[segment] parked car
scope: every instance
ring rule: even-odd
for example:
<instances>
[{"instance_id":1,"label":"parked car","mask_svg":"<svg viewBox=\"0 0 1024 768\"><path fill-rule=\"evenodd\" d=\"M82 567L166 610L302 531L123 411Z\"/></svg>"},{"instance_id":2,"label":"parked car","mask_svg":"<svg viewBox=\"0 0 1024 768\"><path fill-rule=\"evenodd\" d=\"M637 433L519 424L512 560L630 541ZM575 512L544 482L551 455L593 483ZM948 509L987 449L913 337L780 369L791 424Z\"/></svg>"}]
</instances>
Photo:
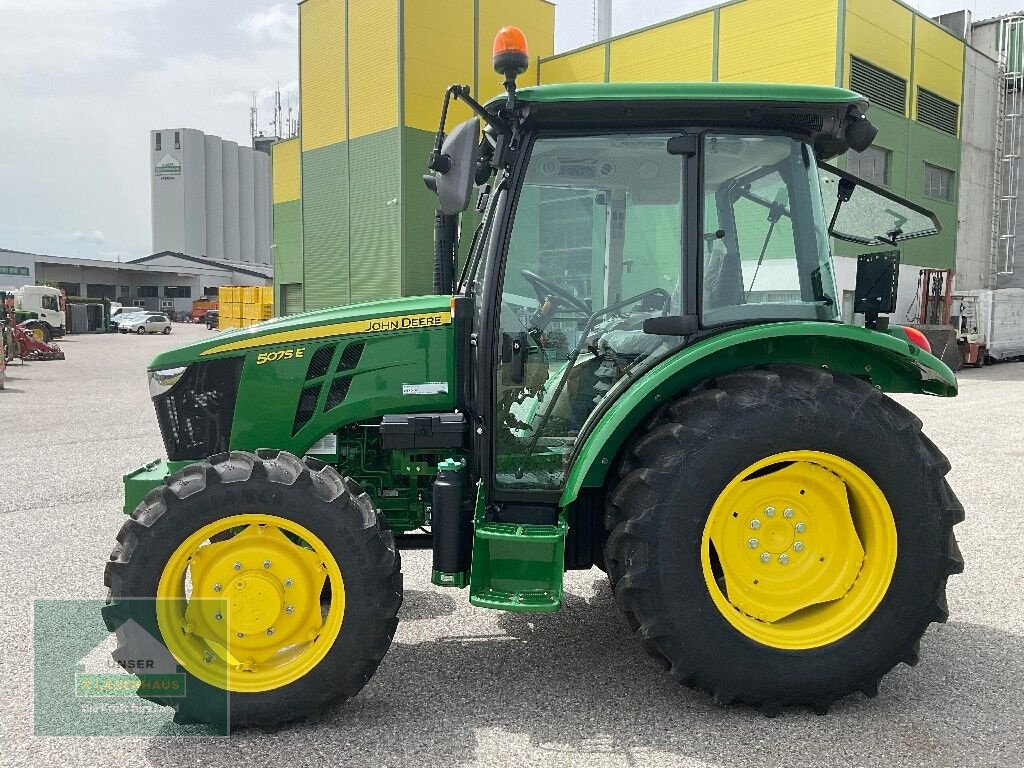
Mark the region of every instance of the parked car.
<instances>
[{"instance_id":1,"label":"parked car","mask_svg":"<svg viewBox=\"0 0 1024 768\"><path fill-rule=\"evenodd\" d=\"M210 310L205 313L204 320L205 324L208 330L219 329L219 310Z\"/></svg>"},{"instance_id":2,"label":"parked car","mask_svg":"<svg viewBox=\"0 0 1024 768\"><path fill-rule=\"evenodd\" d=\"M123 333L134 332L138 334L159 333L169 334L171 330L171 322L166 314L158 313L146 313L126 318L119 323L119 331Z\"/></svg>"}]
</instances>

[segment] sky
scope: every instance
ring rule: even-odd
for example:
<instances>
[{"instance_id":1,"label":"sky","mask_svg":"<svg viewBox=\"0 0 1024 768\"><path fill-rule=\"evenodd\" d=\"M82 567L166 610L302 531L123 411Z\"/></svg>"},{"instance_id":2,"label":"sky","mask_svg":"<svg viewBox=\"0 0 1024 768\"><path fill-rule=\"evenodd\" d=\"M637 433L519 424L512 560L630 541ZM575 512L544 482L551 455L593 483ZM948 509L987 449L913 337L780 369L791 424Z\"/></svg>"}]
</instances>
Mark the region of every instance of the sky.
<instances>
[{"instance_id":1,"label":"sky","mask_svg":"<svg viewBox=\"0 0 1024 768\"><path fill-rule=\"evenodd\" d=\"M149 131L158 128L192 127L242 143L249 143L249 107L255 90L261 107L261 124L271 121L270 96L279 85L285 98L297 103L297 7L291 0L281 3L253 0L0 0L0 248L49 254L123 260L151 253ZM613 0L613 34L619 34L713 5L708 0ZM557 0L555 51L568 50L593 41L592 0ZM911 3L930 16L968 6L977 20L1022 9L1024 0L917 0Z\"/></svg>"}]
</instances>

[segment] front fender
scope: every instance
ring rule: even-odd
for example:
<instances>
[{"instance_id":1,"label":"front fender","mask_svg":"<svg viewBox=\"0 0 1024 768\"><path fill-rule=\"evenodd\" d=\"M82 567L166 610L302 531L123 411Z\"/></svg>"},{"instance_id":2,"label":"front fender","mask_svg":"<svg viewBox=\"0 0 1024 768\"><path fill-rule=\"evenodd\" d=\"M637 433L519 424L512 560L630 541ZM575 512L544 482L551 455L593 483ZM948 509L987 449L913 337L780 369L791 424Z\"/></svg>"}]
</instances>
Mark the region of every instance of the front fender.
<instances>
[{"instance_id":1,"label":"front fender","mask_svg":"<svg viewBox=\"0 0 1024 768\"><path fill-rule=\"evenodd\" d=\"M583 487L601 487L613 462L636 427L662 404L706 379L747 367L786 363L818 366L864 379L885 392L917 393L951 397L958 393L955 375L943 362L910 342L898 325L885 332L856 326L817 322L787 322L753 326L720 333L690 345L658 363L612 403L586 435L574 459L560 502L563 507L574 501Z\"/></svg>"}]
</instances>

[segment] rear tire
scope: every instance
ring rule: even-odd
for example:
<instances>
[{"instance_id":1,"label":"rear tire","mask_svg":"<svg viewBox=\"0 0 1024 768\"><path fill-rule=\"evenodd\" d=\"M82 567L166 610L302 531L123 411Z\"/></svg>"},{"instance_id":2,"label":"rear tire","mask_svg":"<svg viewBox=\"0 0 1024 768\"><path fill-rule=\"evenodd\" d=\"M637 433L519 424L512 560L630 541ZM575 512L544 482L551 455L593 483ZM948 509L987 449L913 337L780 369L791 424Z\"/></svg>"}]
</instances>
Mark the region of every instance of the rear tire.
<instances>
[{"instance_id":1,"label":"rear tire","mask_svg":"<svg viewBox=\"0 0 1024 768\"><path fill-rule=\"evenodd\" d=\"M162 334L167 335L171 333L171 328L172 327L168 326L163 329Z\"/></svg>"},{"instance_id":2,"label":"rear tire","mask_svg":"<svg viewBox=\"0 0 1024 768\"><path fill-rule=\"evenodd\" d=\"M146 332L145 327L140 325L136 330L137 335L144 335Z\"/></svg>"},{"instance_id":3,"label":"rear tire","mask_svg":"<svg viewBox=\"0 0 1024 768\"><path fill-rule=\"evenodd\" d=\"M786 705L806 705L821 713L836 699L856 690L875 696L880 679L899 662L917 663L919 640L929 624L947 619L946 577L962 571L963 563L952 530L965 513L944 478L951 466L921 430L920 420L867 383L851 377L794 365L724 375L666 406L621 462L619 482L609 495L605 557L617 605L650 654L661 661L681 683L710 692L719 703L746 702L773 714ZM707 538L707 527L731 483L762 479L802 462L772 465L744 478L745 468L776 454L805 450L849 463L867 476L884 496L894 534L890 576L877 591L877 600L834 639L822 630L821 641L789 642L799 635L787 636L797 622L822 623L854 595L860 572L844 596L824 598L779 619L766 619L736 608L740 590L729 600L724 575L715 584L702 564L719 558ZM854 513L854 524L863 541L865 575L871 550ZM824 522L833 511L815 508L812 496L800 498ZM754 569L764 544L750 538ZM851 515L857 502L853 484L848 486ZM766 640L762 626L777 634L778 640ZM745 538L731 556L743 558ZM794 553L790 569L800 566ZM711 589L720 589L717 603Z\"/></svg>"},{"instance_id":4,"label":"rear tire","mask_svg":"<svg viewBox=\"0 0 1024 768\"><path fill-rule=\"evenodd\" d=\"M138 642L138 632L121 631L130 618L168 646L186 675L186 698L161 698L157 695L143 696L157 704L176 707L177 722L224 723L224 689L196 677L180 649L181 638L168 638L160 630L160 615L153 601L162 587L164 574L188 540L223 519L244 515L270 515L306 530L326 547L327 558L336 562L343 585L340 626L325 652L312 641L307 646L316 652L311 668L276 680L259 690L230 691L230 726L267 725L323 715L331 705L355 695L371 678L393 639L402 598L401 562L393 536L367 495L327 465L275 450L259 450L255 454L237 451L221 454L184 468L148 494L121 529L104 575L109 594L103 614L108 630L118 633L118 658L144 658L143 652L132 654L131 642ZM305 621L301 602L294 616L284 617L283 605L305 588L300 569L287 570L279 577L257 555L243 555L237 559L246 563L239 576L262 584L297 572L295 583L274 581L269 593L284 595L277 622L282 636L290 619ZM228 528L204 546L222 546L239 533ZM243 654L229 636L232 655L240 659ZM234 575L223 580L229 594ZM250 636L258 640L263 630L257 627ZM246 620L244 603L236 619ZM201 564L209 563L211 556L203 555ZM255 541L268 540L270 532Z\"/></svg>"}]
</instances>

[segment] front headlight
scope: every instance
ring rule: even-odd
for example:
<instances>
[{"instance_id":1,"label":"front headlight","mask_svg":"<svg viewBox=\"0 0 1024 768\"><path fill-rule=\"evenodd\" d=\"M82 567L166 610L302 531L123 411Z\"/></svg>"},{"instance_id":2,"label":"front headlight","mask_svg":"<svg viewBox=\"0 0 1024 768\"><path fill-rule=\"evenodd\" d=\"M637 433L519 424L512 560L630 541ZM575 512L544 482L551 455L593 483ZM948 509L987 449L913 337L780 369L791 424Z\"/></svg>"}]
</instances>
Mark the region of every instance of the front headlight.
<instances>
[{"instance_id":1,"label":"front headlight","mask_svg":"<svg viewBox=\"0 0 1024 768\"><path fill-rule=\"evenodd\" d=\"M179 367L148 372L149 388L151 397L155 398L169 392L181 379L187 370L187 366Z\"/></svg>"}]
</instances>

